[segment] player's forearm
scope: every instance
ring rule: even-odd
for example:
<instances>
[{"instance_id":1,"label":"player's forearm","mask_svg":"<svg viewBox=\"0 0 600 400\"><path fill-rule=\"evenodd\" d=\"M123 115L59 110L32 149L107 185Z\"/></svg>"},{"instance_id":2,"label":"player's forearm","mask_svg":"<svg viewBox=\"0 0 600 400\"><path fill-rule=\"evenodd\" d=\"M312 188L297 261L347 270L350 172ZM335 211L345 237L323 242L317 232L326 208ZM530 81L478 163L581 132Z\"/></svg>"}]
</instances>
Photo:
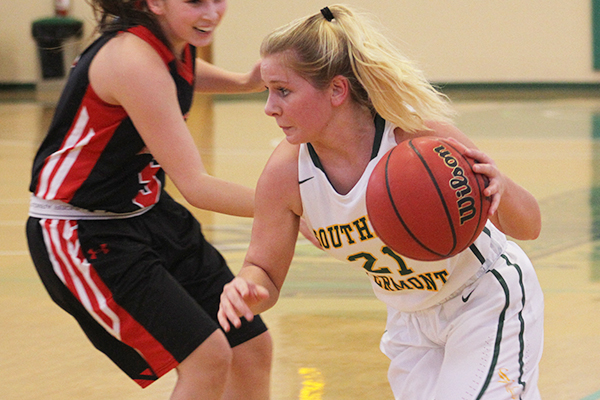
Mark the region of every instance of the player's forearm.
<instances>
[{"instance_id":1,"label":"player's forearm","mask_svg":"<svg viewBox=\"0 0 600 400\"><path fill-rule=\"evenodd\" d=\"M224 214L243 217L253 217L254 213L254 190L248 187L214 177L207 174L202 174L199 179L190 184L176 185L186 200L195 207Z\"/></svg>"},{"instance_id":2,"label":"player's forearm","mask_svg":"<svg viewBox=\"0 0 600 400\"><path fill-rule=\"evenodd\" d=\"M495 216L492 220L502 232L516 239L523 240L531 240L535 239L539 236L541 229L541 213L536 199L526 190L511 180L507 178L508 185L502 196L500 204Z\"/></svg>"},{"instance_id":3,"label":"player's forearm","mask_svg":"<svg viewBox=\"0 0 600 400\"><path fill-rule=\"evenodd\" d=\"M199 92L208 93L240 93L257 92L264 89L263 85L257 82L257 78L253 75L254 70L247 73L239 73L225 70L200 59L197 63L195 90Z\"/></svg>"}]
</instances>

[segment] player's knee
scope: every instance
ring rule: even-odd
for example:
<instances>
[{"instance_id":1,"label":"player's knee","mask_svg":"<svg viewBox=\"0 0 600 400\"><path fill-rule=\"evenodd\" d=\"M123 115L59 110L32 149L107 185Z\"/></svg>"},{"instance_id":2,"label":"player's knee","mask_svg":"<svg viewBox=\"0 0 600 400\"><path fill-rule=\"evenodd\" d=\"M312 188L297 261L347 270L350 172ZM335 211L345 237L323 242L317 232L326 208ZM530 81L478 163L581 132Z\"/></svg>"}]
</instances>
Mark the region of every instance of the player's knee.
<instances>
[{"instance_id":1,"label":"player's knee","mask_svg":"<svg viewBox=\"0 0 600 400\"><path fill-rule=\"evenodd\" d=\"M233 354L232 350L227 341L221 346L214 348L210 355L209 354L205 361L211 370L219 370L219 373L227 374L232 364L233 358Z\"/></svg>"},{"instance_id":2,"label":"player's knee","mask_svg":"<svg viewBox=\"0 0 600 400\"><path fill-rule=\"evenodd\" d=\"M218 329L214 334L210 336L208 340L199 347L201 347L206 343L208 347L205 351L206 354L204 358L203 362L213 370L219 369L226 374L231 366L233 358L233 352L224 334Z\"/></svg>"},{"instance_id":3,"label":"player's knee","mask_svg":"<svg viewBox=\"0 0 600 400\"><path fill-rule=\"evenodd\" d=\"M193 374L200 372L204 374L211 374L219 376L226 376L232 364L233 356L233 352L227 340L222 331L217 330L210 336L180 364L178 369L180 374L192 373Z\"/></svg>"},{"instance_id":4,"label":"player's knee","mask_svg":"<svg viewBox=\"0 0 600 400\"><path fill-rule=\"evenodd\" d=\"M259 368L263 370L270 370L272 359L272 339L268 331L244 343L233 348L234 356L234 369L242 369L250 367L255 368Z\"/></svg>"}]
</instances>

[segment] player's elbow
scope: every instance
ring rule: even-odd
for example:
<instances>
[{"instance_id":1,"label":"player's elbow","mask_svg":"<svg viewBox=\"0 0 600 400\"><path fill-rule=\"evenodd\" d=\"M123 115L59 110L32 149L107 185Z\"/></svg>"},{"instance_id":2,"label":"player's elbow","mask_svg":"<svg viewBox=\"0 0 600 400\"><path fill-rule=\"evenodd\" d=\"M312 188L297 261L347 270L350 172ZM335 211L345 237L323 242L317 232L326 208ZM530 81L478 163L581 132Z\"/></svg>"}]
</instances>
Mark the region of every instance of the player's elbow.
<instances>
[{"instance_id":1,"label":"player's elbow","mask_svg":"<svg viewBox=\"0 0 600 400\"><path fill-rule=\"evenodd\" d=\"M527 238L522 240L535 240L540 236L542 227L542 221L540 212L539 207L536 207L535 211L530 215L530 219L527 225Z\"/></svg>"},{"instance_id":2,"label":"player's elbow","mask_svg":"<svg viewBox=\"0 0 600 400\"><path fill-rule=\"evenodd\" d=\"M518 225L518 229L514 229L506 233L510 236L518 240L534 240L538 238L541 233L541 220L534 219L524 223Z\"/></svg>"},{"instance_id":3,"label":"player's elbow","mask_svg":"<svg viewBox=\"0 0 600 400\"><path fill-rule=\"evenodd\" d=\"M524 240L534 240L538 238L540 236L541 232L541 221L540 223L531 228L527 239Z\"/></svg>"}]
</instances>

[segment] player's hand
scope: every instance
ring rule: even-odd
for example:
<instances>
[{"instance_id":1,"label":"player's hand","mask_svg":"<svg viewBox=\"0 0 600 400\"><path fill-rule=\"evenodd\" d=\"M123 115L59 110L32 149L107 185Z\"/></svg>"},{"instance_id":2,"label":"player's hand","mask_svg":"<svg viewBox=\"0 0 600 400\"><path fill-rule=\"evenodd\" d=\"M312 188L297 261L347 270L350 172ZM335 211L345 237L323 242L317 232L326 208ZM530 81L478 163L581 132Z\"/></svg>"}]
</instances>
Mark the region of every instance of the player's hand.
<instances>
[{"instance_id":1,"label":"player's hand","mask_svg":"<svg viewBox=\"0 0 600 400\"><path fill-rule=\"evenodd\" d=\"M250 71L246 74L247 80L248 90L251 92L261 92L265 90L265 85L262 79L261 72L261 60L255 63Z\"/></svg>"},{"instance_id":2,"label":"player's hand","mask_svg":"<svg viewBox=\"0 0 600 400\"><path fill-rule=\"evenodd\" d=\"M505 176L501 172L492 158L480 150L473 148L468 148L453 138L445 138L461 151L461 153L475 160L477 163L473 165L473 171L486 176L489 182L483 192L484 196L491 197L491 204L488 213L490 217L496 213L506 186Z\"/></svg>"},{"instance_id":3,"label":"player's hand","mask_svg":"<svg viewBox=\"0 0 600 400\"><path fill-rule=\"evenodd\" d=\"M225 285L221 296L221 300L217 316L220 324L225 332L229 332L232 325L238 329L241 325L241 321L240 317L244 317L248 321L253 321L254 315L251 309L252 306L269 297L268 291L264 287L248 281L240 277L236 277L229 283Z\"/></svg>"}]
</instances>

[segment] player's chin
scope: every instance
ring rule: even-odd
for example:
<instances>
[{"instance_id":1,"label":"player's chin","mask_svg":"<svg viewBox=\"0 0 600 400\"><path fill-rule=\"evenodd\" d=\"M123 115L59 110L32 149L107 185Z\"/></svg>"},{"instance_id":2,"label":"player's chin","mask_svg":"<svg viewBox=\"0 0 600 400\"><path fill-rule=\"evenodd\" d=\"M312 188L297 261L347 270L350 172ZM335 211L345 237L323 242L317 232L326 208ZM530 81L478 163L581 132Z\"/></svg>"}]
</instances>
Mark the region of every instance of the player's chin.
<instances>
[{"instance_id":1,"label":"player's chin","mask_svg":"<svg viewBox=\"0 0 600 400\"><path fill-rule=\"evenodd\" d=\"M302 136L303 135L298 135L296 131L294 131L290 128L282 128L283 131L285 135L286 139L290 144L297 145L307 142Z\"/></svg>"}]
</instances>

